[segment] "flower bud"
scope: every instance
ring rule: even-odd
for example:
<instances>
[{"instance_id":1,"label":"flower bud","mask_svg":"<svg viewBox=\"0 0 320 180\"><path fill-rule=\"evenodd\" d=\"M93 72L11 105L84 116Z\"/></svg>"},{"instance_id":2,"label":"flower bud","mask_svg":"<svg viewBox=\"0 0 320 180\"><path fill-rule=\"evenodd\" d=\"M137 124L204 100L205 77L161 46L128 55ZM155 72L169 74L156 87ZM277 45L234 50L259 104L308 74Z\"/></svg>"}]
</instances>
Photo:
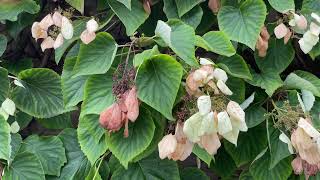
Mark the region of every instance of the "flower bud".
<instances>
[{"instance_id":1,"label":"flower bud","mask_svg":"<svg viewBox=\"0 0 320 180\"><path fill-rule=\"evenodd\" d=\"M100 114L100 118L99 119L100 125L106 129L110 130L112 132L117 131L122 127L123 123L123 116L120 108L118 104L116 103L115 103L109 107L104 111Z\"/></svg>"},{"instance_id":2,"label":"flower bud","mask_svg":"<svg viewBox=\"0 0 320 180\"><path fill-rule=\"evenodd\" d=\"M91 32L96 32L98 30L99 26L97 22L93 19L89 20L86 24L86 28L89 32L93 33Z\"/></svg>"},{"instance_id":3,"label":"flower bud","mask_svg":"<svg viewBox=\"0 0 320 180\"><path fill-rule=\"evenodd\" d=\"M129 120L133 122L138 118L139 114L139 100L138 102L136 87L133 87L129 92L125 100L125 104L127 108L127 116Z\"/></svg>"},{"instance_id":4,"label":"flower bud","mask_svg":"<svg viewBox=\"0 0 320 180\"><path fill-rule=\"evenodd\" d=\"M63 16L62 19L61 28L61 32L64 38L67 39L71 39L73 36L73 27L71 23L68 18L67 18Z\"/></svg>"}]
</instances>

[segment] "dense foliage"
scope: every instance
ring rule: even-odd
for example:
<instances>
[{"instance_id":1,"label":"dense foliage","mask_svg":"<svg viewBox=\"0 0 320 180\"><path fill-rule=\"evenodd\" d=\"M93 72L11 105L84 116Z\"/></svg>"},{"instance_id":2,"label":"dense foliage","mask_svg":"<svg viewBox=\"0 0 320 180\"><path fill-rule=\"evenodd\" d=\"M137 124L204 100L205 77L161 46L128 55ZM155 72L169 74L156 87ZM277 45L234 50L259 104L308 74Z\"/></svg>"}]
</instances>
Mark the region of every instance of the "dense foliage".
<instances>
[{"instance_id":1,"label":"dense foliage","mask_svg":"<svg viewBox=\"0 0 320 180\"><path fill-rule=\"evenodd\" d=\"M320 178L320 45L319 41L320 27L320 0L89 0L0 0L0 180L31 180L58 179L69 180L128 179L137 180L162 179L167 180L184 179L236 179L275 180Z\"/></svg>"}]
</instances>

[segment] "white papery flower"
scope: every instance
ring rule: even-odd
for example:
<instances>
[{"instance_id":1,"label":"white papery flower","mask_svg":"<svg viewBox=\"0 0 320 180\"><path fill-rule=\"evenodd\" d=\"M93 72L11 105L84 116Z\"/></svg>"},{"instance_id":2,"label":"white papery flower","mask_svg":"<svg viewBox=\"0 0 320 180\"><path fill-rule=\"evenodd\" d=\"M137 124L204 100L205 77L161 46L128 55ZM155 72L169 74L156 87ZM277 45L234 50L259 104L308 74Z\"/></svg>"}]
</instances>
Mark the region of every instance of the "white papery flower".
<instances>
[{"instance_id":1,"label":"white papery flower","mask_svg":"<svg viewBox=\"0 0 320 180\"><path fill-rule=\"evenodd\" d=\"M71 39L73 36L73 26L71 22L70 23L69 19L63 16L62 18L61 25L61 33L65 39Z\"/></svg>"},{"instance_id":2,"label":"white papery flower","mask_svg":"<svg viewBox=\"0 0 320 180\"><path fill-rule=\"evenodd\" d=\"M213 72L213 78L217 79L215 80L220 80L224 82L225 83L228 79L227 73L223 70L219 68L215 68Z\"/></svg>"},{"instance_id":3,"label":"white papery flower","mask_svg":"<svg viewBox=\"0 0 320 180\"><path fill-rule=\"evenodd\" d=\"M233 93L232 92L222 80L218 80L217 85L217 86L222 93L226 95L232 95Z\"/></svg>"},{"instance_id":4,"label":"white papery flower","mask_svg":"<svg viewBox=\"0 0 320 180\"><path fill-rule=\"evenodd\" d=\"M93 19L89 20L86 24L86 29L90 32L96 32L97 31L99 26L97 22Z\"/></svg>"},{"instance_id":5,"label":"white papery flower","mask_svg":"<svg viewBox=\"0 0 320 180\"><path fill-rule=\"evenodd\" d=\"M6 98L4 102L2 104L1 108L8 114L12 116L14 116L14 115L16 108L15 104L11 99L7 98Z\"/></svg>"}]
</instances>

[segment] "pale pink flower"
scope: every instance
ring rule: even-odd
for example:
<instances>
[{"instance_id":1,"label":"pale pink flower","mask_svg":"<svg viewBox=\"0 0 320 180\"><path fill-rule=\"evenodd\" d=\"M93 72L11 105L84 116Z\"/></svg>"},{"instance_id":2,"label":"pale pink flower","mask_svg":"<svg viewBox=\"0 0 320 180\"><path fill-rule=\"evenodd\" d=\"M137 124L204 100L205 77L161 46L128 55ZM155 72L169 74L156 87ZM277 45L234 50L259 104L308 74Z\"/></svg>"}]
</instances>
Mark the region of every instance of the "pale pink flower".
<instances>
[{"instance_id":1,"label":"pale pink flower","mask_svg":"<svg viewBox=\"0 0 320 180\"><path fill-rule=\"evenodd\" d=\"M50 37L48 37L44 39L40 46L41 46L41 48L43 52L47 49L53 48L55 41Z\"/></svg>"}]
</instances>

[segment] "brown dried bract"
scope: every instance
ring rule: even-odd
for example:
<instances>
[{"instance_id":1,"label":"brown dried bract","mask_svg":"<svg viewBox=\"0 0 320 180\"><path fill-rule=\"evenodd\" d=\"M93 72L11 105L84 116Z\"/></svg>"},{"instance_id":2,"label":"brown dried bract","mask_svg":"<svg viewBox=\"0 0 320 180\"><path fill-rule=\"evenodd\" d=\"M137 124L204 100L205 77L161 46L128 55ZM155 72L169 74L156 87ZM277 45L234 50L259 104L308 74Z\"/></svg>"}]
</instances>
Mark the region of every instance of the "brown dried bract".
<instances>
[{"instance_id":1,"label":"brown dried bract","mask_svg":"<svg viewBox=\"0 0 320 180\"><path fill-rule=\"evenodd\" d=\"M270 37L269 33L268 32L266 27L265 26L261 28L260 36L259 36L256 44L256 48L258 51L258 55L261 57L265 57L267 53L268 45L268 41Z\"/></svg>"},{"instance_id":2,"label":"brown dried bract","mask_svg":"<svg viewBox=\"0 0 320 180\"><path fill-rule=\"evenodd\" d=\"M221 6L220 0L209 0L208 5L208 6L215 14L218 13L219 10Z\"/></svg>"},{"instance_id":3,"label":"brown dried bract","mask_svg":"<svg viewBox=\"0 0 320 180\"><path fill-rule=\"evenodd\" d=\"M149 14L151 14L151 3L152 5L151 0L143 0L143 7L146 13L147 12Z\"/></svg>"}]
</instances>

